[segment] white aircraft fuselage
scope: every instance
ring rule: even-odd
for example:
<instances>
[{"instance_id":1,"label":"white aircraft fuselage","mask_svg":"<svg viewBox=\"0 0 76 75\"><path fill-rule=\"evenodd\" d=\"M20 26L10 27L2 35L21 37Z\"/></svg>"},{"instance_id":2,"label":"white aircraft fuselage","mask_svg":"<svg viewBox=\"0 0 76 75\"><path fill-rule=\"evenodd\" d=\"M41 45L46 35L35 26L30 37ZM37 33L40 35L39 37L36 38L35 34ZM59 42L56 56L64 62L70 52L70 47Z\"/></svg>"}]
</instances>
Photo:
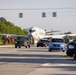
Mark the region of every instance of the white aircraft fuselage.
<instances>
[{"instance_id":1,"label":"white aircraft fuselage","mask_svg":"<svg viewBox=\"0 0 76 75\"><path fill-rule=\"evenodd\" d=\"M66 34L62 35L46 35L46 31L40 28L36 27L31 27L28 31L28 36L32 38L33 39L35 44L41 39L44 38L52 38L50 37L55 38L61 38L67 36L76 36L76 34L68 34L64 35Z\"/></svg>"},{"instance_id":2,"label":"white aircraft fuselage","mask_svg":"<svg viewBox=\"0 0 76 75\"><path fill-rule=\"evenodd\" d=\"M37 27L31 27L28 32L28 34L30 37L31 35L34 40L34 43L37 43L39 39L40 39L44 38L46 34L45 30L42 29Z\"/></svg>"}]
</instances>

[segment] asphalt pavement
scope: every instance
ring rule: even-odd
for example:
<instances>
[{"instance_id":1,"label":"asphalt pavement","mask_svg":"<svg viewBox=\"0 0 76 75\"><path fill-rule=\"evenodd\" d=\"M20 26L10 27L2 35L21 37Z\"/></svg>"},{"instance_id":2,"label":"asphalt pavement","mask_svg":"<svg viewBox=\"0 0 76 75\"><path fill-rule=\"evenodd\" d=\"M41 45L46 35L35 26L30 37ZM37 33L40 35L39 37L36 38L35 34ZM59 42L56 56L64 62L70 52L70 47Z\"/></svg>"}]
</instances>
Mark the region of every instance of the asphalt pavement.
<instances>
[{"instance_id":1,"label":"asphalt pavement","mask_svg":"<svg viewBox=\"0 0 76 75\"><path fill-rule=\"evenodd\" d=\"M67 57L65 52L57 51L49 52L47 47L37 47L39 48L35 47L27 48L22 47L20 48L8 47L4 48L6 47L2 48L0 48L0 75L76 75L76 60L72 60L74 59L71 57Z\"/></svg>"}]
</instances>

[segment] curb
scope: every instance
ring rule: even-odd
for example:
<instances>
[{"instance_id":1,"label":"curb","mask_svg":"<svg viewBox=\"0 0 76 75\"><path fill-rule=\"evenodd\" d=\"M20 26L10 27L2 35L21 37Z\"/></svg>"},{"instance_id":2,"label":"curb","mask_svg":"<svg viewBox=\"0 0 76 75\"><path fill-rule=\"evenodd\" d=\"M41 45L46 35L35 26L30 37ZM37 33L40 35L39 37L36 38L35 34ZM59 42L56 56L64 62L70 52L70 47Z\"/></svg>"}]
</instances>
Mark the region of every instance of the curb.
<instances>
[{"instance_id":1,"label":"curb","mask_svg":"<svg viewBox=\"0 0 76 75\"><path fill-rule=\"evenodd\" d=\"M0 45L0 49L2 47L14 47L14 45Z\"/></svg>"}]
</instances>

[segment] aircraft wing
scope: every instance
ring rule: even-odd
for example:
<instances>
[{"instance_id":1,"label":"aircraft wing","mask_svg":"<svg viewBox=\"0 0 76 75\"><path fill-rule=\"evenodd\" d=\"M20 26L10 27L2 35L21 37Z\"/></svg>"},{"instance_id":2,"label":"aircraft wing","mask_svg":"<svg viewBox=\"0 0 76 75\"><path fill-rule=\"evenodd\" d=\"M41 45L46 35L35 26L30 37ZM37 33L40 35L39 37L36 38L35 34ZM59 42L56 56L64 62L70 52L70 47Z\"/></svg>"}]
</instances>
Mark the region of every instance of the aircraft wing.
<instances>
[{"instance_id":1,"label":"aircraft wing","mask_svg":"<svg viewBox=\"0 0 76 75\"><path fill-rule=\"evenodd\" d=\"M66 36L76 36L76 34L64 34L60 35L45 35L45 38L51 38L49 37L54 38L62 38Z\"/></svg>"},{"instance_id":2,"label":"aircraft wing","mask_svg":"<svg viewBox=\"0 0 76 75\"><path fill-rule=\"evenodd\" d=\"M53 30L49 31L46 31L46 33L49 33L60 32L60 30Z\"/></svg>"},{"instance_id":3,"label":"aircraft wing","mask_svg":"<svg viewBox=\"0 0 76 75\"><path fill-rule=\"evenodd\" d=\"M46 35L45 38L51 38L49 37L54 38L61 38L67 35Z\"/></svg>"},{"instance_id":4,"label":"aircraft wing","mask_svg":"<svg viewBox=\"0 0 76 75\"><path fill-rule=\"evenodd\" d=\"M25 35L21 35L13 34L0 34L0 36L12 37L27 37Z\"/></svg>"}]
</instances>

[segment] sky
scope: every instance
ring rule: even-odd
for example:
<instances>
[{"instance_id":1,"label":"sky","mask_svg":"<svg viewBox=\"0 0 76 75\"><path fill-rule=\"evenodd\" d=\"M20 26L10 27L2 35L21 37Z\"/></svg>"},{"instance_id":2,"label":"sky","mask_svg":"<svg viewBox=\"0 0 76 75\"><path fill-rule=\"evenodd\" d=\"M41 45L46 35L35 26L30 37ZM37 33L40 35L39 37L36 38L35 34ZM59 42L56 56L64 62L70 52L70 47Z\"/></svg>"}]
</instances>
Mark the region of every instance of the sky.
<instances>
[{"instance_id":1,"label":"sky","mask_svg":"<svg viewBox=\"0 0 76 75\"><path fill-rule=\"evenodd\" d=\"M11 22L15 25L21 27L23 29L25 28L29 28L33 26L39 27L45 30L46 29L48 31L53 29L54 30L60 30L59 34L60 33L62 33L69 32L69 31L73 33L76 33L76 0L0 0L0 17L4 17L6 20ZM21 18L19 18L19 13L23 13L23 17ZM44 12L46 13L46 17L42 17L42 13ZM54 12L56 12L56 17L53 17L52 14Z\"/></svg>"}]
</instances>

